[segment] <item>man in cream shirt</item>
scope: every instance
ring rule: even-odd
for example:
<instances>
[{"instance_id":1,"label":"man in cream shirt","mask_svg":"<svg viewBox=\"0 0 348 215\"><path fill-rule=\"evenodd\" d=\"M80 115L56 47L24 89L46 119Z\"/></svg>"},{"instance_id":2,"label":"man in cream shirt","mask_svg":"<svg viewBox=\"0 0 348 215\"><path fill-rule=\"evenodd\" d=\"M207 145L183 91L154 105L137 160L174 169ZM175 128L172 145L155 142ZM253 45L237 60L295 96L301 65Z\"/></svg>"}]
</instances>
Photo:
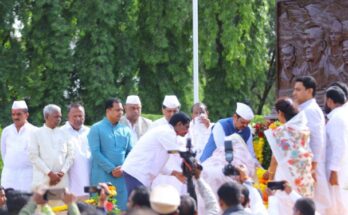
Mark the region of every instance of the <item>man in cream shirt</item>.
<instances>
[{"instance_id":1,"label":"man in cream shirt","mask_svg":"<svg viewBox=\"0 0 348 215\"><path fill-rule=\"evenodd\" d=\"M5 128L4 129L1 136L1 153L4 164L1 176L1 185L5 188L15 188L13 189L29 192L31 191L32 171L33 171L31 162L30 162L28 154L28 147L32 133L38 128L34 126L27 121L29 114L27 105L25 101L21 100L22 101L14 101L12 108L12 117L13 123Z\"/></svg>"},{"instance_id":2,"label":"man in cream shirt","mask_svg":"<svg viewBox=\"0 0 348 215\"><path fill-rule=\"evenodd\" d=\"M121 123L129 127L131 131L134 143L136 143L140 138L142 136L148 131L152 123L152 121L148 119L141 116L142 105L140 99L137 95L131 95L127 97L127 98L125 106L125 110L126 114L125 115L121 117L120 123Z\"/></svg>"},{"instance_id":3,"label":"man in cream shirt","mask_svg":"<svg viewBox=\"0 0 348 215\"><path fill-rule=\"evenodd\" d=\"M74 103L68 106L68 120L62 128L63 130L67 132L71 141L74 145L74 162L69 171L69 190L75 195L79 197L87 195L84 191L84 187L90 185L91 152L89 148L87 136L89 132L90 128L84 125L85 117L85 110L82 104Z\"/></svg>"},{"instance_id":4,"label":"man in cream shirt","mask_svg":"<svg viewBox=\"0 0 348 215\"><path fill-rule=\"evenodd\" d=\"M68 171L73 163L73 158L74 154L73 145L69 140L67 133L62 129L58 127L61 121L61 109L56 105L50 104L45 106L43 112L45 121L44 125L35 132L32 137L32 141L29 146L29 157L33 164L33 188L35 189L43 185L48 186L51 188L60 188L69 187L68 178Z\"/></svg>"}]
</instances>

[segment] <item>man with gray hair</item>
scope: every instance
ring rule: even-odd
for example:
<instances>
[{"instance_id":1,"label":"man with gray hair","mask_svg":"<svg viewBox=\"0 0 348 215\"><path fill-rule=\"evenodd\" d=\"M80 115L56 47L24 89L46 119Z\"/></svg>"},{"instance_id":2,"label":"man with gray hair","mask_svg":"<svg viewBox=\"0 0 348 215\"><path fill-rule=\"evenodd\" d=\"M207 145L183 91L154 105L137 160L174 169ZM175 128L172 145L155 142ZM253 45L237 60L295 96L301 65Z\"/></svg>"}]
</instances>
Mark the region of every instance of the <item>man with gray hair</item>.
<instances>
[{"instance_id":1,"label":"man with gray hair","mask_svg":"<svg viewBox=\"0 0 348 215\"><path fill-rule=\"evenodd\" d=\"M73 162L73 144L69 143L69 138L66 132L57 126L61 123L61 110L59 106L50 103L49 105L45 106L43 111L45 123L32 135L32 141L29 146L29 157L33 164L33 188L43 185L49 186L51 188L63 188L69 186L68 179L68 172Z\"/></svg>"}]
</instances>

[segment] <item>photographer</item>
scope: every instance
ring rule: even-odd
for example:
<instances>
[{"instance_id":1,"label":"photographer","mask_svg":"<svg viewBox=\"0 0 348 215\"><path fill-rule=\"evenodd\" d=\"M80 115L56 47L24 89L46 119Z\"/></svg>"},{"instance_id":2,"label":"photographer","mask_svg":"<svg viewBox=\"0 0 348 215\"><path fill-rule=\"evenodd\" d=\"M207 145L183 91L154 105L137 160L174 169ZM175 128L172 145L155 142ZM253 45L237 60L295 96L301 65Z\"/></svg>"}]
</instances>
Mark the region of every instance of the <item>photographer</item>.
<instances>
[{"instance_id":1,"label":"photographer","mask_svg":"<svg viewBox=\"0 0 348 215\"><path fill-rule=\"evenodd\" d=\"M40 213L42 214L49 215L53 215L55 214L51 208L48 204L49 200L45 198L45 193L50 190L40 189L34 193L30 201L20 210L19 215L30 215L35 214L35 212L38 206L41 206L41 210ZM76 197L72 194L65 190L64 194L61 194L60 197L67 206L68 204L68 214L71 215L79 215L80 213L75 201L76 201Z\"/></svg>"},{"instance_id":2,"label":"photographer","mask_svg":"<svg viewBox=\"0 0 348 215\"><path fill-rule=\"evenodd\" d=\"M177 136L185 136L188 131L190 119L184 112L180 112L173 115L169 122L169 124L154 128L147 132L138 142L128 156L123 164L122 168L126 183L128 193L131 193L133 189L142 185L150 188L150 186L156 176L157 176L161 173L175 176L180 182L184 183L186 179L180 172L173 170L167 169L164 167L169 157L168 151L179 151L180 148L177 142Z\"/></svg>"},{"instance_id":3,"label":"photographer","mask_svg":"<svg viewBox=\"0 0 348 215\"><path fill-rule=\"evenodd\" d=\"M219 214L219 208L217 200L211 188L201 177L201 170L198 168L196 168L195 171L194 176L196 180L197 184L197 188L198 192L202 198L203 200L204 210L204 214L207 215L215 215Z\"/></svg>"}]
</instances>

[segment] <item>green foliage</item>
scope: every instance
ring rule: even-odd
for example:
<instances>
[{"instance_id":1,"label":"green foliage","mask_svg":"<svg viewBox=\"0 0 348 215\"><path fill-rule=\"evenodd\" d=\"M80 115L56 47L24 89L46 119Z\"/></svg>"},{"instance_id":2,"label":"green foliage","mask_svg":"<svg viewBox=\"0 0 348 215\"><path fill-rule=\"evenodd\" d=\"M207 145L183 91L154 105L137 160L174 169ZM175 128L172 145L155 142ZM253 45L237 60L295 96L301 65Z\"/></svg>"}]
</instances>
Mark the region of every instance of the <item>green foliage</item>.
<instances>
[{"instance_id":1,"label":"green foliage","mask_svg":"<svg viewBox=\"0 0 348 215\"><path fill-rule=\"evenodd\" d=\"M220 1L206 1L200 2L200 35L205 35L200 37L200 49L204 51L201 55L201 64L200 69L205 74L206 86L204 89L204 102L210 107L215 107L209 110L213 119L223 116L230 116L235 109L235 105L237 101L248 101L255 109L260 101L259 94L263 92L262 88L266 79L266 72L268 68L269 55L267 55L269 47L268 40L274 39L267 37L272 29L269 22L270 16L270 1L250 0L251 1L238 0L232 1Z\"/></svg>"},{"instance_id":2,"label":"green foliage","mask_svg":"<svg viewBox=\"0 0 348 215\"><path fill-rule=\"evenodd\" d=\"M85 105L87 116L87 124L91 124L104 116L103 103L106 98L115 96L123 99L130 94L139 94L143 104L143 110L148 113L161 113L161 104L165 94L176 94L182 105L182 110L188 112L193 103L192 80L192 1L180 0L157 1L121 0L116 1L46 0L27 1L21 0L2 0L0 4L0 81L1 87L0 108L5 111L0 112L1 125L10 124L9 110L14 99L26 99L30 108L31 121L38 125L42 123L42 108L51 102L60 105L64 111L70 102L79 101ZM249 100L253 107L261 112L263 106L271 107L272 98L267 98L273 84L274 70L274 47L275 43L274 28L274 0L234 0L199 1L199 31L200 85L201 98L208 106L211 118L215 120L232 114L237 101ZM17 19L24 26L19 30L21 36L16 35L13 25Z\"/></svg>"}]
</instances>

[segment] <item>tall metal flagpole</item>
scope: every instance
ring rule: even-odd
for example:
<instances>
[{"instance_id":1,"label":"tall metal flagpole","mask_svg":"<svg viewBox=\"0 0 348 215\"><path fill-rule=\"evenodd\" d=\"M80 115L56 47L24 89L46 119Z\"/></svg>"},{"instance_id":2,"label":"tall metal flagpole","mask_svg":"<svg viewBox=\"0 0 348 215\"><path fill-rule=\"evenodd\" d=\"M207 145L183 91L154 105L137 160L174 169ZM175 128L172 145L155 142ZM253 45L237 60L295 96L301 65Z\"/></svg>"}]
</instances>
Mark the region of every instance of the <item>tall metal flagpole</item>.
<instances>
[{"instance_id":1,"label":"tall metal flagpole","mask_svg":"<svg viewBox=\"0 0 348 215\"><path fill-rule=\"evenodd\" d=\"M193 81L194 99L194 103L195 103L199 102L199 81L198 54L198 0L192 0L193 18Z\"/></svg>"}]
</instances>

